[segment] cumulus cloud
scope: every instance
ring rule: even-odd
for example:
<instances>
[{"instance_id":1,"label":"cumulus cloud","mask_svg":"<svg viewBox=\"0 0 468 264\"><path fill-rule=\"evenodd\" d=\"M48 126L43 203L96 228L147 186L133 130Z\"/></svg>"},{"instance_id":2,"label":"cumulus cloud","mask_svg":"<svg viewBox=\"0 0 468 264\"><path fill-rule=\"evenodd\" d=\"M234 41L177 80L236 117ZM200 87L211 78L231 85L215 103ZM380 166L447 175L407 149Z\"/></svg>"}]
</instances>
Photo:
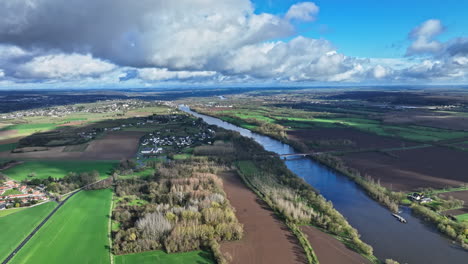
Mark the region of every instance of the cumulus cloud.
<instances>
[{"instance_id":1,"label":"cumulus cloud","mask_svg":"<svg viewBox=\"0 0 468 264\"><path fill-rule=\"evenodd\" d=\"M292 5L284 16L256 12L250 0L180 0L176 1L156 0L67 0L16 0L12 1L0 1L0 77L3 82L38 82L91 85L95 86L101 83L125 85L151 85L160 82L214 83L291 82L371 82L465 78L468 74L468 38L458 38L442 43L436 39L445 30L440 20L427 20L409 33L411 41L404 58L382 59L365 59L347 56L341 53L327 40L302 37L297 35L295 26L303 22L314 21L320 8L312 2L302 2Z\"/></svg>"},{"instance_id":2,"label":"cumulus cloud","mask_svg":"<svg viewBox=\"0 0 468 264\"><path fill-rule=\"evenodd\" d=\"M16 1L0 1L0 42L13 44L25 48L59 49L68 53L90 53L97 57L109 60L122 66L147 67L166 67L172 69L199 69L208 65L219 55L230 49L275 38L290 36L294 31L293 26L286 20L270 14L255 14L250 0L180 0L176 1L156 0L141 0L137 1L123 0L71 0L67 1L57 0L16 0Z\"/></svg>"},{"instance_id":3,"label":"cumulus cloud","mask_svg":"<svg viewBox=\"0 0 468 264\"><path fill-rule=\"evenodd\" d=\"M379 79L385 78L389 73L389 70L385 67L381 65L376 65L378 66L375 66L372 72L374 78Z\"/></svg>"},{"instance_id":4,"label":"cumulus cloud","mask_svg":"<svg viewBox=\"0 0 468 264\"><path fill-rule=\"evenodd\" d=\"M166 68L160 69L162 68L146 68L138 70L138 75L141 79L151 81L163 81L176 79L177 80L181 80L193 78L205 78L215 76L217 72L209 71L170 71Z\"/></svg>"},{"instance_id":5,"label":"cumulus cloud","mask_svg":"<svg viewBox=\"0 0 468 264\"><path fill-rule=\"evenodd\" d=\"M30 61L18 67L16 75L20 77L29 78L58 79L70 79L88 76L97 76L100 74L108 72L114 69L115 65L98 59L94 59L91 55L71 54L70 55L64 54L56 54L52 55L40 56L34 58Z\"/></svg>"},{"instance_id":6,"label":"cumulus cloud","mask_svg":"<svg viewBox=\"0 0 468 264\"><path fill-rule=\"evenodd\" d=\"M314 21L319 11L319 8L315 3L311 2L300 2L302 3L298 3L291 6L285 16L287 20L289 20L293 19L303 21Z\"/></svg>"},{"instance_id":7,"label":"cumulus cloud","mask_svg":"<svg viewBox=\"0 0 468 264\"><path fill-rule=\"evenodd\" d=\"M407 55L412 55L430 53L436 53L442 49L442 44L438 41L434 39L436 37L444 31L444 28L440 20L432 19L426 21L417 27L412 30L409 35L409 38L413 41L411 45L407 50Z\"/></svg>"}]
</instances>

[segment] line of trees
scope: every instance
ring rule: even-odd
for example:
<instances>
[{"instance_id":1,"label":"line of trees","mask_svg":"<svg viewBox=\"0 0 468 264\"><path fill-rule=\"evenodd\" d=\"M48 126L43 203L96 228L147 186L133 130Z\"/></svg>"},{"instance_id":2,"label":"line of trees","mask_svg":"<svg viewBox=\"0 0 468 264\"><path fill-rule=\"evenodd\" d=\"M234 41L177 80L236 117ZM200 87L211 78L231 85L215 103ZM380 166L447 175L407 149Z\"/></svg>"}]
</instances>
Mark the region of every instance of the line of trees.
<instances>
[{"instance_id":1,"label":"line of trees","mask_svg":"<svg viewBox=\"0 0 468 264\"><path fill-rule=\"evenodd\" d=\"M211 156L222 162L233 165L237 168L239 173L247 183L252 188L277 212L289 222L295 224L310 224L318 226L330 232L343 238L357 251L368 256L372 256L373 252L372 247L366 244L360 240L358 232L353 228L349 224L343 216L337 211L333 207L332 203L326 200L315 191L313 187L290 171L280 159L272 153L265 151L262 146L249 138L243 137L234 132L219 130L217 134L216 140L231 142L235 150L234 155L222 156Z\"/></svg>"}]
</instances>

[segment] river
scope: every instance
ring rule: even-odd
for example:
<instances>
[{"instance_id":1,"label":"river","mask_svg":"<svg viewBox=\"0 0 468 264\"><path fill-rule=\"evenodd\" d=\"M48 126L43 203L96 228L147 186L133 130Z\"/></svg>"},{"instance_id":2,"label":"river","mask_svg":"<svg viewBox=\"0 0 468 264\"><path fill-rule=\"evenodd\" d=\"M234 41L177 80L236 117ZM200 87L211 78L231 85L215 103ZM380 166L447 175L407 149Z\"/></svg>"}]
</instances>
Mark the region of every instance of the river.
<instances>
[{"instance_id":1,"label":"river","mask_svg":"<svg viewBox=\"0 0 468 264\"><path fill-rule=\"evenodd\" d=\"M347 177L328 168L308 158L296 158L292 157L285 160L287 166L290 170L310 184L322 194L326 199L331 201L339 212L344 215L350 224L360 232L362 240L374 247L374 254L380 259L394 259L401 263L420 264L439 263L456 264L468 264L468 252L439 234L434 227L413 216L410 208L403 208L400 214L407 220L407 224L400 223L392 216L390 211L369 197L362 188ZM186 106L178 106L181 110L203 119L206 123L238 132L242 135L253 139L260 144L267 150L280 154L292 154L297 153L292 147L277 140L228 123L216 118L200 114L192 111Z\"/></svg>"}]
</instances>

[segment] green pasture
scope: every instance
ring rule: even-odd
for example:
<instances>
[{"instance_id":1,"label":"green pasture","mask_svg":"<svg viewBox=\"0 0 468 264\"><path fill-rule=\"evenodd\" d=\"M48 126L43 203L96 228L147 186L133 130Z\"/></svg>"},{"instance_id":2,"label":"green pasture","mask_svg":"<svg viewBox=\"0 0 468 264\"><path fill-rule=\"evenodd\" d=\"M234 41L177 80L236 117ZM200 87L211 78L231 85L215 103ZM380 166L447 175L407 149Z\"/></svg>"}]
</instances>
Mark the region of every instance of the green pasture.
<instances>
[{"instance_id":1,"label":"green pasture","mask_svg":"<svg viewBox=\"0 0 468 264\"><path fill-rule=\"evenodd\" d=\"M0 236L0 260L5 259L21 242L57 205L55 202L49 202L31 208L21 209L14 209L19 211L0 217L0 225L1 229ZM13 209L3 210L11 212Z\"/></svg>"},{"instance_id":2,"label":"green pasture","mask_svg":"<svg viewBox=\"0 0 468 264\"><path fill-rule=\"evenodd\" d=\"M28 161L3 171L2 173L15 180L19 181L30 178L28 176L32 173L36 174L35 178L47 178L50 176L54 178L62 178L70 172L74 172L78 173L85 172L90 172L95 170L99 172L101 178L106 178L110 172L118 163L118 161L60 161Z\"/></svg>"},{"instance_id":3,"label":"green pasture","mask_svg":"<svg viewBox=\"0 0 468 264\"><path fill-rule=\"evenodd\" d=\"M7 126L0 129L0 131L15 130L17 130L17 134L20 135L25 135L32 134L37 132L41 132L48 131L55 129L57 126L56 124L48 123L28 123L24 124L16 124Z\"/></svg>"},{"instance_id":4,"label":"green pasture","mask_svg":"<svg viewBox=\"0 0 468 264\"><path fill-rule=\"evenodd\" d=\"M455 216L456 218L459 222L463 222L468 221L468 213L464 214L463 214Z\"/></svg>"},{"instance_id":5,"label":"green pasture","mask_svg":"<svg viewBox=\"0 0 468 264\"><path fill-rule=\"evenodd\" d=\"M6 190L2 195L4 196L13 195L21 194L23 193L18 190L14 189L8 189L10 190Z\"/></svg>"},{"instance_id":6,"label":"green pasture","mask_svg":"<svg viewBox=\"0 0 468 264\"><path fill-rule=\"evenodd\" d=\"M108 234L109 209L111 205L112 192L109 188L104 190L88 191L82 191L71 198L57 212L18 253L12 260L11 263L57 264L65 263L69 264L94 263L110 263L109 245Z\"/></svg>"},{"instance_id":7,"label":"green pasture","mask_svg":"<svg viewBox=\"0 0 468 264\"><path fill-rule=\"evenodd\" d=\"M130 178L136 177L140 178L144 178L149 177L154 175L155 171L155 169L151 168L144 168L143 170L124 175L119 175L119 178L125 179Z\"/></svg>"},{"instance_id":8,"label":"green pasture","mask_svg":"<svg viewBox=\"0 0 468 264\"><path fill-rule=\"evenodd\" d=\"M467 132L458 131L414 125L391 125L385 124L377 120L369 119L359 115L352 115L346 116L334 114L325 115L321 114L316 117L312 117L312 113L304 111L271 107L270 111L246 108L221 111L215 113L223 120L240 126L249 129L253 129L257 126L248 123L247 119L254 119L265 122L276 123L295 129L300 129L316 127L349 127L382 136L387 136L422 142L428 142L458 138L464 137L468 136Z\"/></svg>"},{"instance_id":9,"label":"green pasture","mask_svg":"<svg viewBox=\"0 0 468 264\"><path fill-rule=\"evenodd\" d=\"M173 159L176 160L184 160L188 159L193 155L189 154L177 154L173 156Z\"/></svg>"},{"instance_id":10,"label":"green pasture","mask_svg":"<svg viewBox=\"0 0 468 264\"><path fill-rule=\"evenodd\" d=\"M179 253L168 254L163 251L149 251L141 253L125 255L119 255L114 257L115 264L150 264L154 263L175 264L215 264L210 253L202 251L195 251Z\"/></svg>"},{"instance_id":11,"label":"green pasture","mask_svg":"<svg viewBox=\"0 0 468 264\"><path fill-rule=\"evenodd\" d=\"M18 208L14 208L2 210L0 210L0 217L2 217L16 213L22 211L26 209L28 209L28 207L20 207Z\"/></svg>"}]
</instances>

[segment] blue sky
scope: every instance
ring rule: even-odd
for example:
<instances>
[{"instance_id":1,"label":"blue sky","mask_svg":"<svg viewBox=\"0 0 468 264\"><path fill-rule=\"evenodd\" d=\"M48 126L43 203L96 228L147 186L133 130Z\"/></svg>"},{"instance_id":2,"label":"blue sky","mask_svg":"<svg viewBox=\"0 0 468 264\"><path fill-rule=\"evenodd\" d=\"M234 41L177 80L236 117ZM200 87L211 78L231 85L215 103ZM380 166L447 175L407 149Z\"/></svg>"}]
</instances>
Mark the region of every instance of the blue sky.
<instances>
[{"instance_id":1,"label":"blue sky","mask_svg":"<svg viewBox=\"0 0 468 264\"><path fill-rule=\"evenodd\" d=\"M12 1L0 1L0 89L32 88L97 87L232 86L274 85L283 86L306 85L405 84L468 84L468 21L466 14L468 1L404 0L328 0L306 1L280 0L99 0L16 0Z\"/></svg>"},{"instance_id":2,"label":"blue sky","mask_svg":"<svg viewBox=\"0 0 468 264\"><path fill-rule=\"evenodd\" d=\"M315 22L300 25L298 30L300 34L308 37L328 39L337 47L339 51L349 56L364 57L396 58L404 56L406 48L409 44L407 37L408 32L417 25L429 19L438 19L444 22L447 28L445 33L440 36L440 40L447 40L459 36L468 36L468 1L460 0L393 0L389 1L369 0L318 0L314 2L320 7L320 12ZM289 0L253 0L257 13L265 12L279 14L286 13L290 6L301 1Z\"/></svg>"}]
</instances>

